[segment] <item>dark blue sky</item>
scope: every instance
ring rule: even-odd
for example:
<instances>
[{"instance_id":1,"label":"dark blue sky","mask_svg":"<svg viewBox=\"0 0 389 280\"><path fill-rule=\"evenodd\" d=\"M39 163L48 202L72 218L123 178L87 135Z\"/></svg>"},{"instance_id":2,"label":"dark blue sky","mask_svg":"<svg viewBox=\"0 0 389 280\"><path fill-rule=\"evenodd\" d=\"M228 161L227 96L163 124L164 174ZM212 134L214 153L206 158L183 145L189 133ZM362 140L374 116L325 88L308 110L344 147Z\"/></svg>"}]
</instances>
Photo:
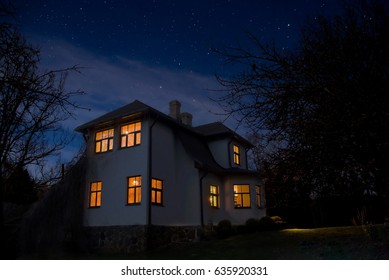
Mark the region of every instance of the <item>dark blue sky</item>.
<instances>
[{"instance_id":1,"label":"dark blue sky","mask_svg":"<svg viewBox=\"0 0 389 280\"><path fill-rule=\"evenodd\" d=\"M173 99L181 100L183 110L191 112L194 116L194 125L223 119L224 117L213 113L221 110L208 98L214 93L208 90L220 88L214 77L215 73L229 71L234 72L233 68L224 69L220 57L211 52L210 48L248 46L246 31L252 32L263 42L274 40L280 48L293 48L298 39L299 29L308 16L313 17L319 14L331 14L338 10L340 1L327 0L229 0L164 1L136 0L129 1L75 0L13 0L17 10L17 25L28 40L41 49L41 64L43 69L55 69L68 67L76 64L85 67L82 74L69 77L67 85L69 89L83 89L87 94L78 100L80 104L91 109L91 111L78 111L66 125L69 130L102 114L137 99L164 112L168 111L168 102ZM68 160L77 148L76 143L63 154L64 161ZM234 124L231 119L228 125L233 128Z\"/></svg>"},{"instance_id":2,"label":"dark blue sky","mask_svg":"<svg viewBox=\"0 0 389 280\"><path fill-rule=\"evenodd\" d=\"M180 1L164 0L156 1L142 0L120 1L52 0L16 0L15 3L19 9L19 19L23 31L28 34L38 35L47 40L65 40L72 44L86 49L98 55L105 56L119 55L151 65L161 65L170 69L189 70L212 75L218 68L218 58L208 51L210 47L223 47L246 43L245 31L253 32L260 38L266 41L274 39L282 46L288 47L295 43L299 27L308 15L313 16L319 13L327 13L333 10L337 1L303 0L286 1L274 0L256 0Z\"/></svg>"}]
</instances>

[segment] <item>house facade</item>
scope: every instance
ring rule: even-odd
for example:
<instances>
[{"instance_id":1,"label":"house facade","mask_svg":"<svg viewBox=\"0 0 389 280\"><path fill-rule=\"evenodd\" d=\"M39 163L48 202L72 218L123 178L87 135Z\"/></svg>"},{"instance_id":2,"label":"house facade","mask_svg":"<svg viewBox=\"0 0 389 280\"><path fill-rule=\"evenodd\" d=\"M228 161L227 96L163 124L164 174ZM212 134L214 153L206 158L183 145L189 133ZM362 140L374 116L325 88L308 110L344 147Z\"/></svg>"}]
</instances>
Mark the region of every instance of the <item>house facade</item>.
<instances>
[{"instance_id":1,"label":"house facade","mask_svg":"<svg viewBox=\"0 0 389 280\"><path fill-rule=\"evenodd\" d=\"M265 217L264 198L264 189L256 172L249 170L247 162L247 151L253 146L247 140L220 123L214 123L193 127L191 113L181 113L179 101L171 101L169 116L139 101L135 101L78 127L76 131L82 133L87 145L87 169L85 191L84 225L97 232L111 228L118 230L125 228L141 228L140 236L145 234L142 230L148 227L193 228L203 228L208 225L216 225L219 221L229 219L233 225L244 224L247 219Z\"/></svg>"}]
</instances>

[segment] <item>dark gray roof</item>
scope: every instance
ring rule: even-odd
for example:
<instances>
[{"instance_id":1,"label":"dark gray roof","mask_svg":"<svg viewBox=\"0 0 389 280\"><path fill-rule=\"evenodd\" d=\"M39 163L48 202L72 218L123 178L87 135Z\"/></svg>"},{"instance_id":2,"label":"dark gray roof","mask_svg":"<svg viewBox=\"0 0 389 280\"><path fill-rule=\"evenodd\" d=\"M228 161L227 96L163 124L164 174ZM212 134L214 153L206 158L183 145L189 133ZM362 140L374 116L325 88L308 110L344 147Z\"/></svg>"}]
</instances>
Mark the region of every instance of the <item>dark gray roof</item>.
<instances>
[{"instance_id":1,"label":"dark gray roof","mask_svg":"<svg viewBox=\"0 0 389 280\"><path fill-rule=\"evenodd\" d=\"M114 121L122 118L128 116L140 113L144 114L149 113L157 114L174 120L174 119L143 103L137 100L110 112L80 126L75 129L76 131L81 132L86 129L97 125L103 123L110 121Z\"/></svg>"},{"instance_id":2,"label":"dark gray roof","mask_svg":"<svg viewBox=\"0 0 389 280\"><path fill-rule=\"evenodd\" d=\"M79 132L83 132L89 128L92 128L105 123L111 124L116 121L120 121L124 118L131 117L131 116L138 117L141 115L152 115L173 125L177 128L177 134L183 144L184 148L194 159L198 168L218 173L255 174L254 171L238 168L223 168L215 161L207 144L207 140L213 137L231 137L250 147L252 144L220 122L212 123L195 127L190 127L182 124L175 119L139 101L135 99L135 101L99 117L76 128L75 130Z\"/></svg>"},{"instance_id":3,"label":"dark gray roof","mask_svg":"<svg viewBox=\"0 0 389 280\"><path fill-rule=\"evenodd\" d=\"M249 147L253 147L252 143L224 125L223 123L219 122L213 122L215 123L211 123L195 127L194 129L198 132L208 137L209 138L219 138L227 136L231 137L236 140L244 144Z\"/></svg>"}]
</instances>

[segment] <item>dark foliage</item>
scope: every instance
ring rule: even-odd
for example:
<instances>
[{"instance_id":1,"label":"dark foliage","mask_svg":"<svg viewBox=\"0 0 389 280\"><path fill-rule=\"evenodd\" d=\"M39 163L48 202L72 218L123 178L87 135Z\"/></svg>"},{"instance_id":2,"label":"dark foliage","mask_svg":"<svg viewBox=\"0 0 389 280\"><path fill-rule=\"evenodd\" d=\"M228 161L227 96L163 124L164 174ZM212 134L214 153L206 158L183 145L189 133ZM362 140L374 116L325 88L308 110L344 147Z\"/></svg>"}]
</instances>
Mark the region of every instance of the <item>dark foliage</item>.
<instances>
[{"instance_id":1,"label":"dark foliage","mask_svg":"<svg viewBox=\"0 0 389 280\"><path fill-rule=\"evenodd\" d=\"M19 167L14 169L8 178L5 182L4 187L4 201L10 202L18 204L29 204L35 202L38 198L35 182L30 176L27 170Z\"/></svg>"},{"instance_id":2,"label":"dark foliage","mask_svg":"<svg viewBox=\"0 0 389 280\"><path fill-rule=\"evenodd\" d=\"M22 224L16 245L18 249L19 257L28 258L46 258L51 256L61 258L61 254L76 255L85 249L85 244L83 226L83 213L84 191L86 164L86 160L83 156L75 165L71 167L62 180L50 189L46 196L33 207L25 218Z\"/></svg>"},{"instance_id":3,"label":"dark foliage","mask_svg":"<svg viewBox=\"0 0 389 280\"><path fill-rule=\"evenodd\" d=\"M233 233L233 230L231 222L228 220L222 220L217 224L216 228L216 232L219 238L225 238L229 236Z\"/></svg>"},{"instance_id":4,"label":"dark foliage","mask_svg":"<svg viewBox=\"0 0 389 280\"><path fill-rule=\"evenodd\" d=\"M388 9L377 1L348 1L345 6L343 14L332 18L321 16L309 19L302 30L300 44L293 51L279 50L275 46L262 43L254 35L250 34L256 50L238 48L218 51L230 62L239 64L246 68L238 75L226 78L218 77L221 84L226 87L227 93L217 100L225 109L227 113L233 115L242 123L253 129L253 134L263 136L258 143L261 150L257 155L263 156L261 168L264 176L267 180L267 205L271 208L285 208L304 213L306 223L321 224L321 220L316 218L327 214L311 215L313 204L318 204L320 200L355 198L362 202L366 196L378 196L388 203L389 193L389 141L386 135L389 130L389 46L386 41L389 36L389 16ZM351 213L357 209L355 205L345 204L343 211ZM317 211L325 211L324 207L318 207Z\"/></svg>"},{"instance_id":5,"label":"dark foliage","mask_svg":"<svg viewBox=\"0 0 389 280\"><path fill-rule=\"evenodd\" d=\"M79 108L73 101L73 97L82 94L82 91L67 91L64 86L69 73L79 71L79 67L75 66L59 70L43 71L39 68L40 58L38 49L27 42L13 24L15 10L10 1L0 0L0 145L0 255L5 251L1 248L3 244L4 222L3 203L4 199L16 199L25 200L31 190L28 184L22 186L17 174L27 177L21 173L29 167L34 166L39 170L45 170L46 159L50 156L56 156L61 149L69 142L70 138L62 126L62 122L72 116L73 109ZM24 190L28 192L24 196L14 197Z\"/></svg>"}]
</instances>

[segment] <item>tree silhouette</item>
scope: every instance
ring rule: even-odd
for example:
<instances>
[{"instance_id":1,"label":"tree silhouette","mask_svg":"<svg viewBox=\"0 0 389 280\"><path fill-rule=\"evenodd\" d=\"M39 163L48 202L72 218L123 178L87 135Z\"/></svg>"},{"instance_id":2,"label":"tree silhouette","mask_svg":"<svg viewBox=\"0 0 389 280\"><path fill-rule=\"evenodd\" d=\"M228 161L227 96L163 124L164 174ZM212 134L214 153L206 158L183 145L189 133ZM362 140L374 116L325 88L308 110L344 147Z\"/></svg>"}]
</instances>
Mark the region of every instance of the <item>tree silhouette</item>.
<instances>
[{"instance_id":1,"label":"tree silhouette","mask_svg":"<svg viewBox=\"0 0 389 280\"><path fill-rule=\"evenodd\" d=\"M388 80L389 60L388 45L386 41L389 36L389 16L387 8L383 4L376 1L348 1L342 15L331 18L322 16L309 19L301 30L301 38L298 47L293 50L280 50L273 44L263 44L253 34L249 34L256 50L239 48L220 50L215 50L225 57L228 62L241 65L245 69L235 76L226 78L218 76L219 81L227 91L216 100L222 105L228 115L232 115L242 123L253 129L254 134L260 133L272 148L267 150L268 166L277 177L277 182L271 182L285 189L297 189L312 200L337 196L362 198L367 194L374 194L388 201L389 189L389 142L387 136L389 129L389 84Z\"/></svg>"},{"instance_id":2,"label":"tree silhouette","mask_svg":"<svg viewBox=\"0 0 389 280\"><path fill-rule=\"evenodd\" d=\"M39 70L39 50L27 43L21 34L9 23L4 21L0 23L0 204L0 233L4 234L3 211L3 192L6 185L11 192L8 182L15 170L23 170L30 165L43 165L46 158L55 154L62 149L69 139L63 132L61 122L71 116L73 111L77 106L73 101L74 96L82 94L81 91L70 92L65 89L65 82L69 72L78 72L80 67L74 66L66 69L43 71ZM0 1L0 12L1 18L6 20L15 11L6 2ZM0 235L1 245L4 239Z\"/></svg>"}]
</instances>

